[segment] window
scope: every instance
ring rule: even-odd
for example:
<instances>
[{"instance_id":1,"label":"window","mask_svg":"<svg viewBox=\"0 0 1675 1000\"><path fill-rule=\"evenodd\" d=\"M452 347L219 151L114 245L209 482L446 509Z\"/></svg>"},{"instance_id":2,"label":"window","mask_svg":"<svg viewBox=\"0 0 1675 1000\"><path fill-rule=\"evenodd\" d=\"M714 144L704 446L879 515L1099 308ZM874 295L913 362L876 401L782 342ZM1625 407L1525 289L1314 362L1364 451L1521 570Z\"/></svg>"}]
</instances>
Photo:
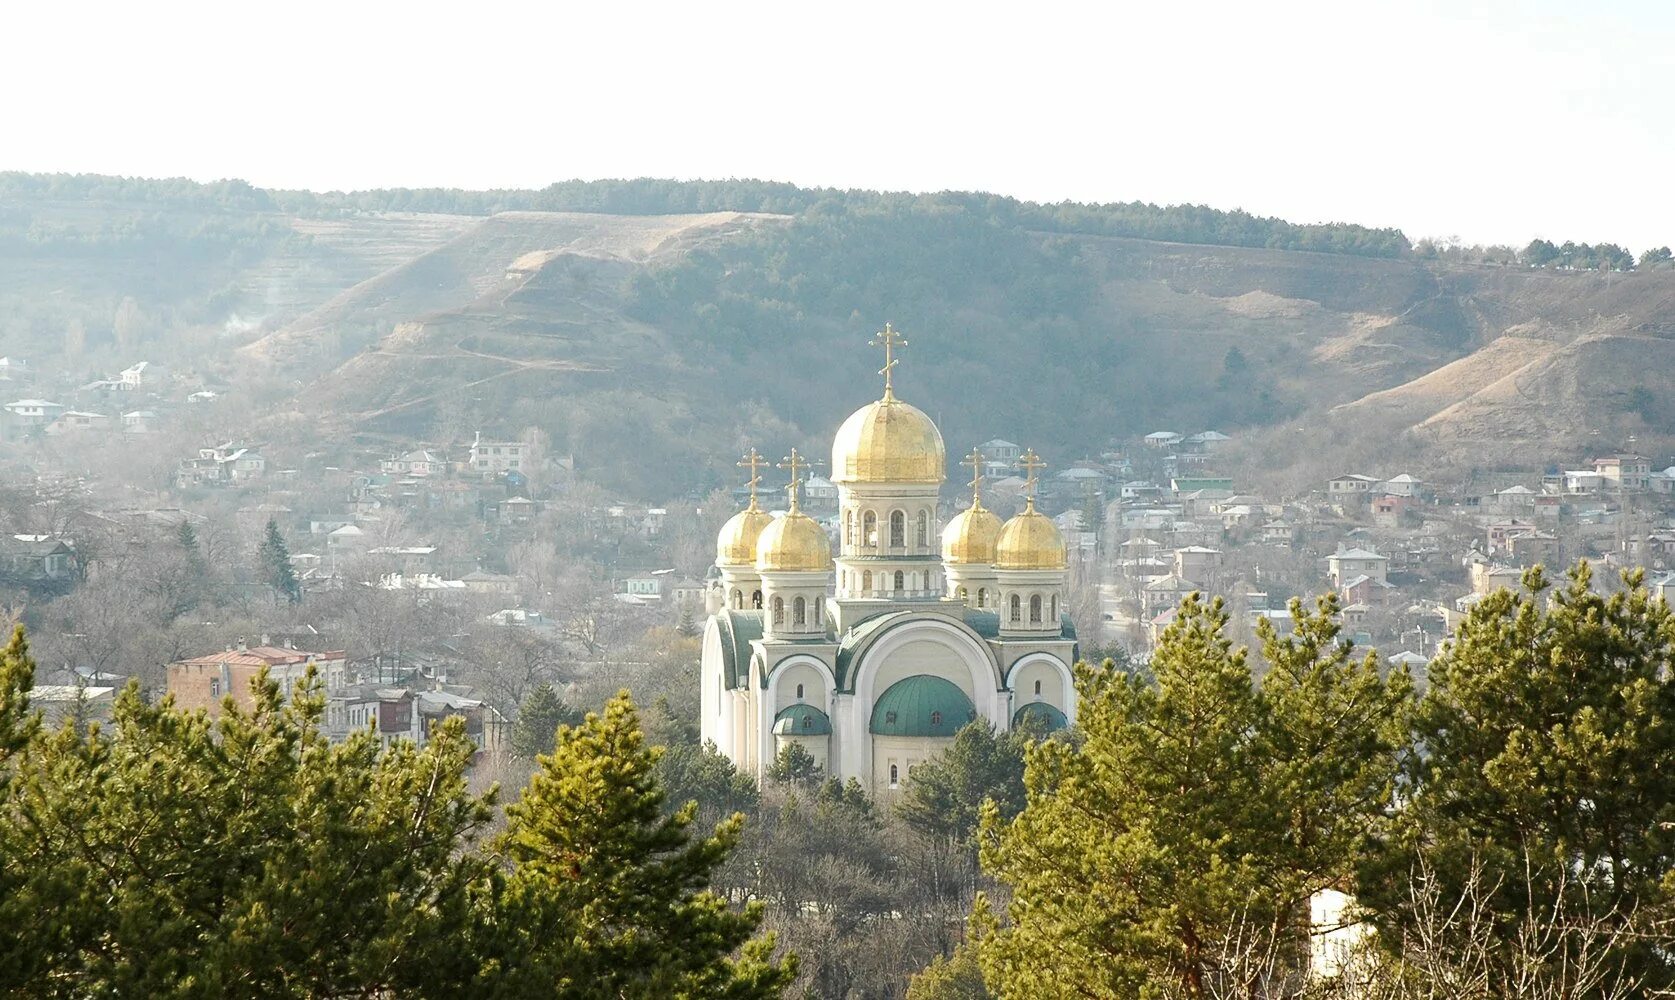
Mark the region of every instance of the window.
<instances>
[{"instance_id":1,"label":"window","mask_svg":"<svg viewBox=\"0 0 1675 1000\"><path fill-rule=\"evenodd\" d=\"M1042 682L1038 678L1034 683L1034 694L1038 696L1042 694ZM799 697L800 695L800 687L799 689Z\"/></svg>"},{"instance_id":2,"label":"window","mask_svg":"<svg viewBox=\"0 0 1675 1000\"><path fill-rule=\"evenodd\" d=\"M1014 622L1021 621L1021 603L1019 595L1013 594L1010 599L1010 620Z\"/></svg>"},{"instance_id":3,"label":"window","mask_svg":"<svg viewBox=\"0 0 1675 1000\"><path fill-rule=\"evenodd\" d=\"M920 510L917 521L917 546L924 547L929 544L929 516L928 511Z\"/></svg>"},{"instance_id":4,"label":"window","mask_svg":"<svg viewBox=\"0 0 1675 1000\"><path fill-rule=\"evenodd\" d=\"M761 590L755 590L752 596L752 608L759 610L763 608L763 596Z\"/></svg>"},{"instance_id":5,"label":"window","mask_svg":"<svg viewBox=\"0 0 1675 1000\"><path fill-rule=\"evenodd\" d=\"M732 594L732 608L736 610L742 610L743 606L742 592L736 588Z\"/></svg>"},{"instance_id":6,"label":"window","mask_svg":"<svg viewBox=\"0 0 1675 1000\"><path fill-rule=\"evenodd\" d=\"M811 730L813 727L813 720L811 715L805 715L801 719L801 728L805 730Z\"/></svg>"},{"instance_id":7,"label":"window","mask_svg":"<svg viewBox=\"0 0 1675 1000\"><path fill-rule=\"evenodd\" d=\"M863 514L862 523L862 543L868 546L874 546L878 545L877 516L874 511L868 510Z\"/></svg>"},{"instance_id":8,"label":"window","mask_svg":"<svg viewBox=\"0 0 1675 1000\"><path fill-rule=\"evenodd\" d=\"M967 599L967 587L962 586L957 589L956 595L959 599L963 600Z\"/></svg>"},{"instance_id":9,"label":"window","mask_svg":"<svg viewBox=\"0 0 1675 1000\"><path fill-rule=\"evenodd\" d=\"M904 574L900 571L896 571L893 578L894 590L899 593L904 590Z\"/></svg>"},{"instance_id":10,"label":"window","mask_svg":"<svg viewBox=\"0 0 1675 1000\"><path fill-rule=\"evenodd\" d=\"M776 595L772 601L772 620L774 625L783 625L785 621L784 608L784 603L782 598Z\"/></svg>"},{"instance_id":11,"label":"window","mask_svg":"<svg viewBox=\"0 0 1675 1000\"><path fill-rule=\"evenodd\" d=\"M942 713L939 711L933 711L930 716L930 726L935 727L940 726L942 722Z\"/></svg>"},{"instance_id":12,"label":"window","mask_svg":"<svg viewBox=\"0 0 1675 1000\"><path fill-rule=\"evenodd\" d=\"M793 607L792 624L800 626L806 624L806 602L803 597L799 596L794 599Z\"/></svg>"},{"instance_id":13,"label":"window","mask_svg":"<svg viewBox=\"0 0 1675 1000\"><path fill-rule=\"evenodd\" d=\"M855 513L852 509L845 513L843 532L843 544L847 546L854 544L855 523Z\"/></svg>"},{"instance_id":14,"label":"window","mask_svg":"<svg viewBox=\"0 0 1675 1000\"><path fill-rule=\"evenodd\" d=\"M885 714L885 720L886 724L893 724L897 722L897 711L887 711Z\"/></svg>"},{"instance_id":15,"label":"window","mask_svg":"<svg viewBox=\"0 0 1675 1000\"><path fill-rule=\"evenodd\" d=\"M804 684L798 684L796 688L796 696L800 701L804 696ZM1037 683L1037 693L1039 693L1039 680Z\"/></svg>"},{"instance_id":16,"label":"window","mask_svg":"<svg viewBox=\"0 0 1675 1000\"><path fill-rule=\"evenodd\" d=\"M210 681L210 695L212 698L219 697L220 693L220 688L219 679L217 678Z\"/></svg>"},{"instance_id":17,"label":"window","mask_svg":"<svg viewBox=\"0 0 1675 1000\"><path fill-rule=\"evenodd\" d=\"M822 603L819 599L814 602L814 621L816 625L822 624Z\"/></svg>"},{"instance_id":18,"label":"window","mask_svg":"<svg viewBox=\"0 0 1675 1000\"><path fill-rule=\"evenodd\" d=\"M893 763L889 766L889 788L895 788L899 787L899 769L897 765Z\"/></svg>"},{"instance_id":19,"label":"window","mask_svg":"<svg viewBox=\"0 0 1675 1000\"><path fill-rule=\"evenodd\" d=\"M979 588L977 595L977 605L980 609L986 607L986 588Z\"/></svg>"},{"instance_id":20,"label":"window","mask_svg":"<svg viewBox=\"0 0 1675 1000\"><path fill-rule=\"evenodd\" d=\"M905 513L897 509L890 514L890 546L899 548L905 545Z\"/></svg>"},{"instance_id":21,"label":"window","mask_svg":"<svg viewBox=\"0 0 1675 1000\"><path fill-rule=\"evenodd\" d=\"M1042 621L1042 600L1039 594L1030 596L1030 623L1039 625Z\"/></svg>"},{"instance_id":22,"label":"window","mask_svg":"<svg viewBox=\"0 0 1675 1000\"><path fill-rule=\"evenodd\" d=\"M873 586L872 572L869 570L862 573L862 590L864 594L870 594Z\"/></svg>"}]
</instances>

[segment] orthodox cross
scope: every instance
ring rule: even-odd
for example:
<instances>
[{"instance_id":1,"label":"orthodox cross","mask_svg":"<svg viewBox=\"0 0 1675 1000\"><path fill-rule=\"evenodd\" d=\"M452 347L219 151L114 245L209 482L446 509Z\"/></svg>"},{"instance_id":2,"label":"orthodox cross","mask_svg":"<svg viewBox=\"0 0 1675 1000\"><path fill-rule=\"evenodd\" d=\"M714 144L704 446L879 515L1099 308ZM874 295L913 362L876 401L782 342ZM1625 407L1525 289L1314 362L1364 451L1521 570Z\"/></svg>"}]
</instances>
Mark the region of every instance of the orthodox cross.
<instances>
[{"instance_id":1,"label":"orthodox cross","mask_svg":"<svg viewBox=\"0 0 1675 1000\"><path fill-rule=\"evenodd\" d=\"M1030 503L1033 504L1038 483L1038 473L1047 466L1032 449L1027 449L1016 464L1026 472L1026 495Z\"/></svg>"},{"instance_id":2,"label":"orthodox cross","mask_svg":"<svg viewBox=\"0 0 1675 1000\"><path fill-rule=\"evenodd\" d=\"M869 346L882 346L885 353L885 366L878 372L885 376L885 399L894 399L892 380L893 369L898 362L894 355L894 348L907 346L907 339L898 331L894 331L891 325L887 322L884 329L876 334Z\"/></svg>"},{"instance_id":3,"label":"orthodox cross","mask_svg":"<svg viewBox=\"0 0 1675 1000\"><path fill-rule=\"evenodd\" d=\"M970 466L975 474L970 482L973 493L973 509L981 508L980 495L980 488L983 480L982 471L984 459L980 450L974 448L971 453L962 460L961 464Z\"/></svg>"},{"instance_id":4,"label":"orthodox cross","mask_svg":"<svg viewBox=\"0 0 1675 1000\"><path fill-rule=\"evenodd\" d=\"M755 509L757 505L757 492L760 479L759 468L767 464L767 460L759 454L753 446L749 451L737 464L740 468L747 468L751 471L748 483L750 494L750 508Z\"/></svg>"},{"instance_id":5,"label":"orthodox cross","mask_svg":"<svg viewBox=\"0 0 1675 1000\"><path fill-rule=\"evenodd\" d=\"M776 467L782 469L788 470L790 475L790 481L787 488L789 495L789 506L792 511L798 511L800 478L799 470L807 469L810 463L799 454L797 450L793 447L788 457L783 459Z\"/></svg>"}]
</instances>

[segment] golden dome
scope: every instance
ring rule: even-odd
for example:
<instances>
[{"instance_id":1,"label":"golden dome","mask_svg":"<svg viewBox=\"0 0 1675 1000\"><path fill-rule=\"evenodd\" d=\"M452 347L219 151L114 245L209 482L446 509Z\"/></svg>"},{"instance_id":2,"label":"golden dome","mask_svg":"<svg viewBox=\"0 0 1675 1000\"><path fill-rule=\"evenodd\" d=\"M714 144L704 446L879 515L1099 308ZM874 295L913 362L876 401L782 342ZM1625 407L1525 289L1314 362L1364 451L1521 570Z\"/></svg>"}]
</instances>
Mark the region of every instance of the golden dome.
<instances>
[{"instance_id":1,"label":"golden dome","mask_svg":"<svg viewBox=\"0 0 1675 1000\"><path fill-rule=\"evenodd\" d=\"M751 504L728 520L717 535L716 565L727 567L747 567L754 564L758 540L763 531L773 519L771 514L760 509L752 498Z\"/></svg>"},{"instance_id":2,"label":"golden dome","mask_svg":"<svg viewBox=\"0 0 1675 1000\"><path fill-rule=\"evenodd\" d=\"M1051 519L1035 510L1033 498L1026 505L1025 511L1008 520L1003 527L996 545L995 568L1005 570L1063 570L1067 564L1065 544L1059 531Z\"/></svg>"},{"instance_id":3,"label":"golden dome","mask_svg":"<svg viewBox=\"0 0 1675 1000\"><path fill-rule=\"evenodd\" d=\"M934 422L920 409L898 400L888 388L883 398L855 411L839 428L833 443L831 480L835 483L941 483L945 478L945 449L942 437Z\"/></svg>"},{"instance_id":4,"label":"golden dome","mask_svg":"<svg viewBox=\"0 0 1675 1000\"><path fill-rule=\"evenodd\" d=\"M808 572L829 570L832 566L831 543L824 529L813 519L803 514L793 505L791 511L782 517L774 519L762 530L757 544L756 566L757 572Z\"/></svg>"},{"instance_id":5,"label":"golden dome","mask_svg":"<svg viewBox=\"0 0 1675 1000\"><path fill-rule=\"evenodd\" d=\"M944 562L954 564L992 564L995 559L997 542L1003 530L1002 521L994 514L977 503L950 519L942 534L942 550Z\"/></svg>"}]
</instances>

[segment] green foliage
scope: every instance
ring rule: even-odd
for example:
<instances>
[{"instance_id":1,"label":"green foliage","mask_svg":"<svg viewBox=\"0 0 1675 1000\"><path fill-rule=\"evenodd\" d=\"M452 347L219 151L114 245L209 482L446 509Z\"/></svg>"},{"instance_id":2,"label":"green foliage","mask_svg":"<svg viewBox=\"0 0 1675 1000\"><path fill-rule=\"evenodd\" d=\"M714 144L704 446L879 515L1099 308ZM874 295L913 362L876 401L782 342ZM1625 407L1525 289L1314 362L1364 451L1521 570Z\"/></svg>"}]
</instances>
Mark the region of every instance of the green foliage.
<instances>
[{"instance_id":1,"label":"green foliage","mask_svg":"<svg viewBox=\"0 0 1675 1000\"><path fill-rule=\"evenodd\" d=\"M985 802L993 802L998 818L1008 822L1025 807L1024 755L1031 742L1028 736L1014 731L999 735L989 722L979 719L962 726L946 750L916 767L896 811L909 826L922 834L972 846Z\"/></svg>"},{"instance_id":2,"label":"green foliage","mask_svg":"<svg viewBox=\"0 0 1675 1000\"><path fill-rule=\"evenodd\" d=\"M1641 255L1638 261L1638 266L1642 268L1653 268L1668 267L1675 264L1675 255L1668 246L1645 250Z\"/></svg>"},{"instance_id":3,"label":"green foliage","mask_svg":"<svg viewBox=\"0 0 1675 1000\"><path fill-rule=\"evenodd\" d=\"M266 526L264 537L258 552L258 559L264 581L273 591L277 599L282 599L294 605L302 601L302 590L290 560L288 548L278 528L276 521L270 518Z\"/></svg>"},{"instance_id":4,"label":"green foliage","mask_svg":"<svg viewBox=\"0 0 1675 1000\"><path fill-rule=\"evenodd\" d=\"M1638 574L1627 578L1628 589L1608 597L1593 592L1586 562L1573 569L1566 584L1553 592L1539 567L1525 574L1522 592L1497 591L1475 604L1454 641L1430 668L1430 687L1419 708L1414 735L1424 749L1409 765L1410 800L1383 852L1367 866L1361 893L1392 935L1413 926L1416 916L1405 884L1416 866L1434 872L1445 900L1460 898L1478 868L1496 914L1565 910L1616 926L1668 906L1675 879L1675 624L1667 605L1650 595ZM1622 945L1620 959L1652 988L1675 984L1675 959L1639 942ZM1516 989L1515 942L1501 936L1491 956L1491 993Z\"/></svg>"},{"instance_id":5,"label":"green foliage","mask_svg":"<svg viewBox=\"0 0 1675 1000\"><path fill-rule=\"evenodd\" d=\"M693 838L694 802L667 814L654 768L659 752L646 746L632 702L624 691L580 726L565 730L518 802L508 808L509 826L497 846L511 867L497 912L513 945L507 962L492 964L494 995L590 997L774 997L796 972L793 960L774 961L772 936L753 938L762 920L761 903L736 912L705 887L738 838L743 817L738 814L721 823L710 836Z\"/></svg>"},{"instance_id":6,"label":"green foliage","mask_svg":"<svg viewBox=\"0 0 1675 1000\"><path fill-rule=\"evenodd\" d=\"M974 941L963 942L949 957L939 956L927 967L912 978L906 995L907 1000L988 1000L992 995L986 988Z\"/></svg>"},{"instance_id":7,"label":"green foliage","mask_svg":"<svg viewBox=\"0 0 1675 1000\"><path fill-rule=\"evenodd\" d=\"M264 676L256 682L254 707L247 713L230 704L219 721L143 704L132 685L117 699L110 728L83 736L70 727L39 737L17 768L17 782L0 816L8 891L0 900L0 988L12 995L58 995L59 984L72 981L82 996L312 996L418 991L435 966L448 964L469 922L468 888L484 874L481 862L455 853L488 818L490 802L469 796L463 775L474 749L457 722L441 728L423 751L402 743L384 754L368 733L331 747L315 728L324 702L312 677L283 705L277 687Z\"/></svg>"},{"instance_id":8,"label":"green foliage","mask_svg":"<svg viewBox=\"0 0 1675 1000\"><path fill-rule=\"evenodd\" d=\"M4 650L0 652L0 792L4 791L9 775L9 764L12 756L23 750L34 736L39 724L37 718L28 712L28 695L34 684L35 663L29 653L27 640L22 626L17 626Z\"/></svg>"},{"instance_id":9,"label":"green foliage","mask_svg":"<svg viewBox=\"0 0 1675 1000\"><path fill-rule=\"evenodd\" d=\"M767 771L767 776L772 780L783 783L811 786L819 782L823 770L810 752L799 743L791 742L781 749Z\"/></svg>"},{"instance_id":10,"label":"green foliage","mask_svg":"<svg viewBox=\"0 0 1675 1000\"><path fill-rule=\"evenodd\" d=\"M559 726L574 726L584 719L581 712L564 703L551 685L543 684L534 687L524 698L511 734L511 750L516 757L533 760L538 754L550 753L555 745Z\"/></svg>"},{"instance_id":11,"label":"green foliage","mask_svg":"<svg viewBox=\"0 0 1675 1000\"><path fill-rule=\"evenodd\" d=\"M1219 601L1207 605L1193 595L1161 639L1151 663L1156 683L1083 665L1078 670L1080 747L1049 740L1029 752L1026 771L1027 805L1011 824L991 805L984 811L982 856L986 868L1013 891L1012 900L978 948L989 986L1003 997L1088 997L1260 995L1275 967L1240 963L1240 956L1274 953L1296 945L1293 920L1312 893L1344 879L1356 857L1355 848L1389 802L1409 692L1404 677L1381 682L1370 659L1354 662L1338 643L1329 600L1310 614L1295 605L1296 635L1287 640L1263 633L1269 678L1258 691L1244 655L1222 635L1228 618Z\"/></svg>"},{"instance_id":12,"label":"green foliage","mask_svg":"<svg viewBox=\"0 0 1675 1000\"><path fill-rule=\"evenodd\" d=\"M732 762L718 751L712 743L681 742L666 746L657 761L658 776L671 803L696 801L700 808L700 815L719 818L742 812L748 814L754 813L760 798L757 786L750 776L740 773Z\"/></svg>"}]
</instances>

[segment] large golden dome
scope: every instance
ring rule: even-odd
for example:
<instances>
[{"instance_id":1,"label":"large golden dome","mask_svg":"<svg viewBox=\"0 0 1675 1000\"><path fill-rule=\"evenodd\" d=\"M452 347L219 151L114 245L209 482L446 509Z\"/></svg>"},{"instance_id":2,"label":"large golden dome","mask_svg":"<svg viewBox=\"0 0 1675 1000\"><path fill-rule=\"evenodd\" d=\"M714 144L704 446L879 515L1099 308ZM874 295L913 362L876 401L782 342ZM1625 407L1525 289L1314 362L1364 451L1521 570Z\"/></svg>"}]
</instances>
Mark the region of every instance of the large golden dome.
<instances>
[{"instance_id":1,"label":"large golden dome","mask_svg":"<svg viewBox=\"0 0 1675 1000\"><path fill-rule=\"evenodd\" d=\"M951 518L942 535L942 552L944 562L952 564L992 564L995 560L997 543L1003 529L1002 523L996 515L978 503Z\"/></svg>"},{"instance_id":2,"label":"large golden dome","mask_svg":"<svg viewBox=\"0 0 1675 1000\"><path fill-rule=\"evenodd\" d=\"M839 428L833 443L831 480L835 483L940 483L945 479L945 449L942 437L934 422L921 410L899 400L887 389L884 398L855 411Z\"/></svg>"},{"instance_id":3,"label":"large golden dome","mask_svg":"<svg viewBox=\"0 0 1675 1000\"><path fill-rule=\"evenodd\" d=\"M773 519L772 515L760 509L752 497L751 505L736 514L726 522L718 534L716 550L716 565L724 567L747 567L754 564L759 536Z\"/></svg>"},{"instance_id":4,"label":"large golden dome","mask_svg":"<svg viewBox=\"0 0 1675 1000\"><path fill-rule=\"evenodd\" d=\"M1061 534L1051 519L1035 510L1033 499L1027 503L1025 511L1008 520L1003 527L996 545L995 568L1005 570L1063 570L1067 564L1066 548Z\"/></svg>"},{"instance_id":5,"label":"large golden dome","mask_svg":"<svg viewBox=\"0 0 1675 1000\"><path fill-rule=\"evenodd\" d=\"M755 566L758 572L808 572L829 570L832 566L831 543L824 529L813 519L803 514L794 506L785 516L775 519L762 530L757 545Z\"/></svg>"}]
</instances>

